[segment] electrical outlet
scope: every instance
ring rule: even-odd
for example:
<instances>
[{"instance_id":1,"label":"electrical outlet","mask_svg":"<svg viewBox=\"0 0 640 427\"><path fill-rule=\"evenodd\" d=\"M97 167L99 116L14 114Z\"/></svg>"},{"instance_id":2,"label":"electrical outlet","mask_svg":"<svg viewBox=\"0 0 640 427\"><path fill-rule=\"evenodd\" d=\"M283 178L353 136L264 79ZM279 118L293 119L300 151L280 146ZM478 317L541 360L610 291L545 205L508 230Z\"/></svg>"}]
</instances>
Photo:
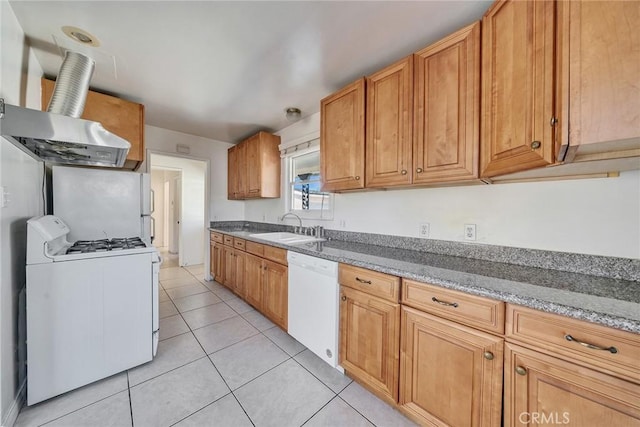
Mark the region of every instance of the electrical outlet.
<instances>
[{"instance_id":1,"label":"electrical outlet","mask_svg":"<svg viewBox=\"0 0 640 427\"><path fill-rule=\"evenodd\" d=\"M425 222L419 224L419 231L418 233L419 237L426 238L430 237L429 236L430 228L430 224Z\"/></svg>"},{"instance_id":2,"label":"electrical outlet","mask_svg":"<svg viewBox=\"0 0 640 427\"><path fill-rule=\"evenodd\" d=\"M339 220L339 226L342 228L346 228L346 221L344 220Z\"/></svg>"},{"instance_id":3,"label":"electrical outlet","mask_svg":"<svg viewBox=\"0 0 640 427\"><path fill-rule=\"evenodd\" d=\"M476 224L465 224L464 227L464 236L465 240L475 241L476 239Z\"/></svg>"},{"instance_id":4,"label":"electrical outlet","mask_svg":"<svg viewBox=\"0 0 640 427\"><path fill-rule=\"evenodd\" d=\"M266 215L264 212L262 215L262 222L266 222Z\"/></svg>"}]
</instances>

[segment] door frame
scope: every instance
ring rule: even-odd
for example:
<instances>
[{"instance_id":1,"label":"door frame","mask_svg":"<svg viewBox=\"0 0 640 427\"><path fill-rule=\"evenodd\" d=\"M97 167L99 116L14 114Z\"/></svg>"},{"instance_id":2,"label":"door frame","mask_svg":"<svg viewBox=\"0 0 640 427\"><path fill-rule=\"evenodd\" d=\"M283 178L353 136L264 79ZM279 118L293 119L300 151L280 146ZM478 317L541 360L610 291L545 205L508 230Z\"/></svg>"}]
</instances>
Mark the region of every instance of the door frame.
<instances>
[{"instance_id":1,"label":"door frame","mask_svg":"<svg viewBox=\"0 0 640 427\"><path fill-rule=\"evenodd\" d=\"M151 156L152 154L200 161L205 162L205 194L205 207L203 228L203 232L205 232L205 237L203 240L203 245L205 276L208 280L212 280L210 272L210 256L206 256L209 252L209 238L206 232L210 226L210 206L211 194L210 196L211 159L207 158L160 150L147 148L144 166L140 172L150 173L151 169Z\"/></svg>"}]
</instances>

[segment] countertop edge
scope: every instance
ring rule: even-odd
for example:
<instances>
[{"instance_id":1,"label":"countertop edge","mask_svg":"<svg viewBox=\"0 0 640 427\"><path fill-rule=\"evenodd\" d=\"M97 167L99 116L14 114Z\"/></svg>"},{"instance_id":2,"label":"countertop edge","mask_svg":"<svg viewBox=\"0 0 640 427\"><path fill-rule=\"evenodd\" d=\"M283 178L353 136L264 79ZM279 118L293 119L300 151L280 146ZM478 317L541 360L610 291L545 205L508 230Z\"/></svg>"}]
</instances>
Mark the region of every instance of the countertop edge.
<instances>
[{"instance_id":1,"label":"countertop edge","mask_svg":"<svg viewBox=\"0 0 640 427\"><path fill-rule=\"evenodd\" d=\"M418 274L371 261L365 261L345 256L336 256L306 249L303 245L288 245L264 240L249 236L247 231L229 230L208 227L209 230L235 236L243 239L337 262L343 263L405 278L436 285L445 288L494 299L535 309L545 312L561 315L634 333L640 333L640 319L635 319L568 304L565 300L574 298L579 298L624 306L631 309L637 308L640 313L640 304L631 303L592 295L547 288L551 296L542 298L531 295L535 290L539 290L541 286L520 282L443 269L439 270L464 278L466 283L449 279L444 279L436 274ZM514 286L518 288L518 292L508 291ZM492 281L494 286L486 287L488 281ZM438 266L432 268L438 271Z\"/></svg>"}]
</instances>

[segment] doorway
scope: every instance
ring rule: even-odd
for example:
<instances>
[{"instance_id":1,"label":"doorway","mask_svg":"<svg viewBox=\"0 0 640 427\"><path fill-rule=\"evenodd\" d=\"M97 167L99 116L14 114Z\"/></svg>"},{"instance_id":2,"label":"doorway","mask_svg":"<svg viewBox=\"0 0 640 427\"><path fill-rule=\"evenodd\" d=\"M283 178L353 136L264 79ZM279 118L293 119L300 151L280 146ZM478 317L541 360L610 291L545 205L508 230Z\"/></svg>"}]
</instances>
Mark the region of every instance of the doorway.
<instances>
[{"instance_id":1,"label":"doorway","mask_svg":"<svg viewBox=\"0 0 640 427\"><path fill-rule=\"evenodd\" d=\"M154 225L154 244L159 250L163 256L164 267L173 266L191 266L205 263L205 231L207 226L208 210L207 184L208 166L207 161L161 154L149 153L149 169L151 176L151 185L155 199L155 208L152 214Z\"/></svg>"}]
</instances>

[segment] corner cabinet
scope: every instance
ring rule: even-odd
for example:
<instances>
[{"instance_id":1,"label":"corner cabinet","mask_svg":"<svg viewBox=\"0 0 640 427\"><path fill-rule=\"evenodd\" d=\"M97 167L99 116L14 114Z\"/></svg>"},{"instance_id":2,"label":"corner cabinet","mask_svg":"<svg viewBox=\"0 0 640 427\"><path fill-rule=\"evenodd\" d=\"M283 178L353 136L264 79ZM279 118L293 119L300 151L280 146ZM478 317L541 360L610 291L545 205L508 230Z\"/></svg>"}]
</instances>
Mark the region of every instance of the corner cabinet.
<instances>
[{"instance_id":1,"label":"corner cabinet","mask_svg":"<svg viewBox=\"0 0 640 427\"><path fill-rule=\"evenodd\" d=\"M555 159L554 128L554 73L555 1L535 1L501 0L494 3L482 19L482 138L481 177L490 177L554 164Z\"/></svg>"},{"instance_id":2,"label":"corner cabinet","mask_svg":"<svg viewBox=\"0 0 640 427\"><path fill-rule=\"evenodd\" d=\"M566 161L588 160L596 155L605 158L640 156L640 55L640 7L637 1L626 2L578 1L558 1L558 69L560 150L562 159Z\"/></svg>"},{"instance_id":3,"label":"corner cabinet","mask_svg":"<svg viewBox=\"0 0 640 427\"><path fill-rule=\"evenodd\" d=\"M87 95L85 107L81 118L101 123L105 129L128 141L131 145L123 169L136 170L144 160L145 151L144 134L144 106L140 104L90 90ZM43 78L41 82L42 90L42 111L46 110L54 90L55 85L54 81Z\"/></svg>"},{"instance_id":4,"label":"corner cabinet","mask_svg":"<svg viewBox=\"0 0 640 427\"><path fill-rule=\"evenodd\" d=\"M362 78L335 93L321 100L320 147L321 158L320 163L322 183L322 191L341 191L363 189L365 185L365 79Z\"/></svg>"},{"instance_id":5,"label":"corner cabinet","mask_svg":"<svg viewBox=\"0 0 640 427\"><path fill-rule=\"evenodd\" d=\"M281 162L279 149L280 137L266 132L259 133L241 142L228 150L228 200L240 200L262 198L280 198L280 180Z\"/></svg>"}]
</instances>

